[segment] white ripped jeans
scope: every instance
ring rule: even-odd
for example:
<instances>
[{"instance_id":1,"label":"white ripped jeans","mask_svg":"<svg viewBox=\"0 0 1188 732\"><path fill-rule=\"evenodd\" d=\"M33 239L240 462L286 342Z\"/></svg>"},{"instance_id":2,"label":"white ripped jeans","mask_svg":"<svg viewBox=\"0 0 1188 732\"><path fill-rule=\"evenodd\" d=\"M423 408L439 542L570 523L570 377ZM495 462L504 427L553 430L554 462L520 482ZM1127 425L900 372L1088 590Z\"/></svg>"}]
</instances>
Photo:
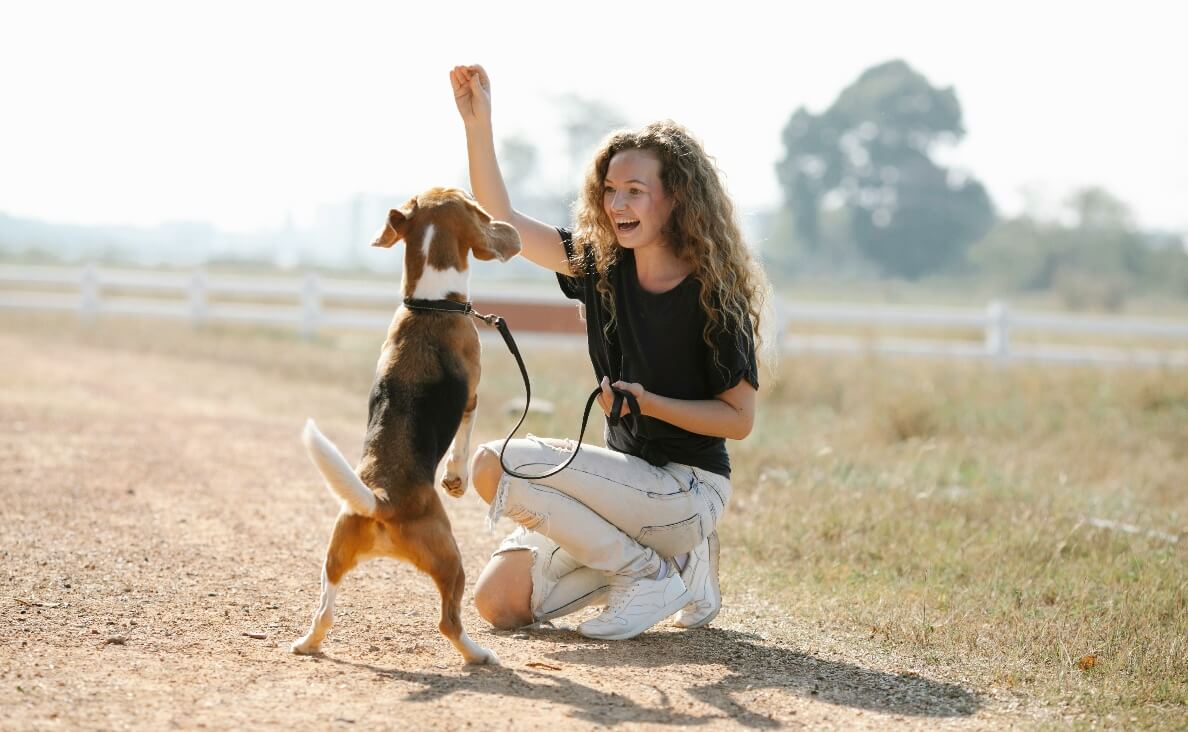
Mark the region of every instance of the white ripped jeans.
<instances>
[{"instance_id":1,"label":"white ripped jeans","mask_svg":"<svg viewBox=\"0 0 1188 732\"><path fill-rule=\"evenodd\" d=\"M641 458L584 443L578 456L568 468L551 477L531 481L503 473L489 511L488 526L493 526L503 514L520 525L493 554L525 549L533 551L531 609L536 619L552 610L541 606L561 579L578 568L589 567L609 575L646 576L658 571L661 558L670 558L692 550L715 529L730 499L731 487L728 477L674 462L657 468ZM560 449L530 435L510 442L503 459L511 470L531 475L542 473L566 460L573 449L572 440ZM503 442L491 442L485 446L498 454Z\"/></svg>"}]
</instances>

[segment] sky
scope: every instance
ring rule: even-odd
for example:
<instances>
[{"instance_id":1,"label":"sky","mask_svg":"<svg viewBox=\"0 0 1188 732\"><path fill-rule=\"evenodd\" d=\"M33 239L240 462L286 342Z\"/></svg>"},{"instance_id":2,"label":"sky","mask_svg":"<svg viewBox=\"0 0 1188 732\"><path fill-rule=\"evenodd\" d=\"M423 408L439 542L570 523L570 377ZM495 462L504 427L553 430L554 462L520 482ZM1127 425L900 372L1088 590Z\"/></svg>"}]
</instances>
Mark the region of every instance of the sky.
<instances>
[{"instance_id":1,"label":"sky","mask_svg":"<svg viewBox=\"0 0 1188 732\"><path fill-rule=\"evenodd\" d=\"M902 58L937 86L955 86L968 134L944 159L983 180L1000 211L1011 216L1030 206L1048 210L1077 186L1102 185L1129 204L1143 227L1188 231L1188 121L1186 12L1171 2L862 2L792 3L779 0L675 3L451 2L78 2L0 0L0 213L66 223L152 225L173 221L209 221L222 230L248 232L303 220L314 208L362 193L396 195L439 185L466 185L465 142L446 74L456 64L482 63L492 76L495 135L526 137L543 150L542 185L564 185L567 171L559 130L559 99L574 94L612 104L634 125L669 117L689 127L715 158L744 214L777 205L781 197L773 165L783 154L780 131L796 107L822 112L866 67Z\"/></svg>"}]
</instances>

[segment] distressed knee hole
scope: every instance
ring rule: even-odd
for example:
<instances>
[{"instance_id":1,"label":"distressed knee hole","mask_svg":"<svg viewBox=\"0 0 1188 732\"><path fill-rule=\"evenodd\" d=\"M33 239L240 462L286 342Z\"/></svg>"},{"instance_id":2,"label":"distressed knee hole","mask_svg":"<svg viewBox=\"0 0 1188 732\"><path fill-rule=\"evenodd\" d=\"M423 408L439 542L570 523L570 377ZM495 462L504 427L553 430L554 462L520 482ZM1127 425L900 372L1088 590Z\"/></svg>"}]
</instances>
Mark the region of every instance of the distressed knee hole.
<instances>
[{"instance_id":1,"label":"distressed knee hole","mask_svg":"<svg viewBox=\"0 0 1188 732\"><path fill-rule=\"evenodd\" d=\"M527 434L527 439L532 441L555 452L570 455L574 450L576 446L576 441L569 439L563 439L541 438L531 434Z\"/></svg>"},{"instance_id":2,"label":"distressed knee hole","mask_svg":"<svg viewBox=\"0 0 1188 732\"><path fill-rule=\"evenodd\" d=\"M508 506L505 510L505 515L513 521L518 524L529 530L537 528L544 520L544 516L521 506Z\"/></svg>"}]
</instances>

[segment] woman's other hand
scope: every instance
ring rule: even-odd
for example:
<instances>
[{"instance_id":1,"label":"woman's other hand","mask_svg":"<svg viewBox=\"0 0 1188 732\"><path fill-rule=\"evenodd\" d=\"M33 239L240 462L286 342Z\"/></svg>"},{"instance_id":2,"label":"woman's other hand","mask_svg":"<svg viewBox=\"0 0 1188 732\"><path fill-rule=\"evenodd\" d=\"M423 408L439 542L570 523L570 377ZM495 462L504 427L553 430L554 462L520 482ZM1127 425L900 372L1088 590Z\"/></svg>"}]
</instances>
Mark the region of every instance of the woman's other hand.
<instances>
[{"instance_id":1,"label":"woman's other hand","mask_svg":"<svg viewBox=\"0 0 1188 732\"><path fill-rule=\"evenodd\" d=\"M601 393L598 397L598 401L605 415L609 416L613 407L614 395L612 388L627 392L634 396L639 405L641 414L646 413L645 404L647 393L642 384L618 381L613 384L609 383L609 378L604 376L600 383ZM625 399L621 404L620 416L630 414L630 407Z\"/></svg>"},{"instance_id":2,"label":"woman's other hand","mask_svg":"<svg viewBox=\"0 0 1188 732\"><path fill-rule=\"evenodd\" d=\"M491 124L491 101L490 80L484 69L479 65L457 66L450 71L450 76L457 108L465 124Z\"/></svg>"}]
</instances>

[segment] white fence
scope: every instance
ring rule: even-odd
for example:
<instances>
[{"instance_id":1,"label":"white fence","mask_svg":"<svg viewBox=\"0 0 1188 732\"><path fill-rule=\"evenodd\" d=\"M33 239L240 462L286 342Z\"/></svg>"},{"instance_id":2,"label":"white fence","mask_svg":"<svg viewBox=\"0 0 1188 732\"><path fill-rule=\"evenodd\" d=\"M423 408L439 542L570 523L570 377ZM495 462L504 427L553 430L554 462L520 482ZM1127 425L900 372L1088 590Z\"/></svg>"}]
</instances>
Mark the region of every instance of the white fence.
<instances>
[{"instance_id":1,"label":"white fence","mask_svg":"<svg viewBox=\"0 0 1188 732\"><path fill-rule=\"evenodd\" d=\"M777 341L784 352L871 353L918 356L937 356L1012 361L1146 365L1188 367L1188 322L1180 320L1077 316L1012 310L997 300L984 308L901 307L831 303L802 303L783 300L777 303ZM130 315L181 319L198 326L215 322L235 322L293 327L308 337L323 329L385 327L401 297L396 284L319 277L316 273L300 277L211 276L201 270L185 273L88 267L0 266L0 310L74 311L87 320L104 315ZM473 297L497 313L500 307L531 306L534 314L547 313L557 318L574 319L574 307L557 293L487 292ZM969 338L934 338L877 335L875 329L903 331L937 330L968 332ZM1107 345L1111 339L1142 339L1142 346ZM846 333L820 333L822 326L837 326ZM1092 345L1059 342L1069 338L1092 341ZM517 329L517 336L531 334L531 323ZM561 336L562 340L580 341L579 336ZM801 332L803 326L811 326L812 334ZM1051 341L1036 343L1037 335Z\"/></svg>"}]
</instances>

